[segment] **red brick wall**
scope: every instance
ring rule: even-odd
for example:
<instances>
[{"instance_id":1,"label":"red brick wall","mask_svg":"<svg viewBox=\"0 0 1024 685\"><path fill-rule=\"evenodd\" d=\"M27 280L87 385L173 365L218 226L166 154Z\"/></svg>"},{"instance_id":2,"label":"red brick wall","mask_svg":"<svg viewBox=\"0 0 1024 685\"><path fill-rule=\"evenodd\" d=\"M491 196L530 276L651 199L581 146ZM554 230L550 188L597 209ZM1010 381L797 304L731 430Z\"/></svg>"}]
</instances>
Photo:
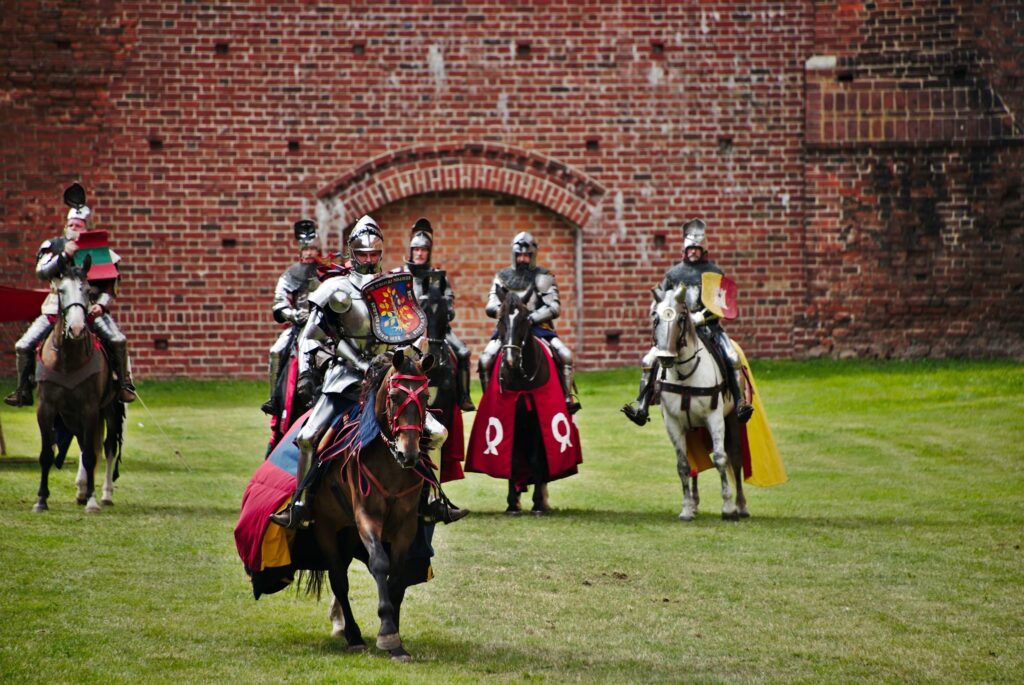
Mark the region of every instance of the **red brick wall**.
<instances>
[{"instance_id":1,"label":"red brick wall","mask_svg":"<svg viewBox=\"0 0 1024 685\"><path fill-rule=\"evenodd\" d=\"M84 0L78 3L10 2L0 17L0 162L0 265L5 283L32 285L31 254L61 223L60 191L72 179L87 185L98 225L109 229L126 268L117 314L132 342L136 369L144 375L260 375L274 331L268 312L273 282L295 253L289 225L297 218L328 212L335 231L368 210L403 237L413 215L439 213L453 229L440 248L459 285L460 334L481 341L491 327L471 305L519 226L530 226L552 238L541 255L556 268L563 292L573 285L573 236L580 227L583 283L581 321L561 329L582 328L583 340L572 339L583 367L635 364L647 340L647 290L679 256L681 221L698 214L709 221L712 256L740 284L741 318L729 328L753 356L921 352L915 341L943 333L947 321L937 307L915 306L901 315L918 334L880 336L865 315L847 322L841 309L863 298L863 311L874 311L906 277L890 269L865 288L857 277L906 236L905 219L932 232L903 259L925 277L915 285L941 298L951 271L960 279L997 278L1009 285L982 311L970 310L966 327L984 324L992 342L1019 338L1020 275L1008 260L1020 246L1019 134L1012 116L1021 99L1019 3L850 2L620 3L353 3L344 7L314 2L202 4ZM463 273L455 247L494 258ZM807 69L813 55L836 57L835 68ZM968 352L967 338L928 353ZM976 248L969 259L959 257L960 236Z\"/></svg>"}]
</instances>

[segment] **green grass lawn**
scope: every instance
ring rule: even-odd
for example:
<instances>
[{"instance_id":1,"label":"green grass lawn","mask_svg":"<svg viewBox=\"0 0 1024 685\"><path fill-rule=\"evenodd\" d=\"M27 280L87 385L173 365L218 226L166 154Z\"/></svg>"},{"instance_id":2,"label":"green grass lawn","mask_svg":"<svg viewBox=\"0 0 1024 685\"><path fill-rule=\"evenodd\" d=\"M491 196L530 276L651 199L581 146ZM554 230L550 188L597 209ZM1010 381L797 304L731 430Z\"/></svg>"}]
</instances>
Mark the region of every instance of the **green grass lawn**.
<instances>
[{"instance_id":1,"label":"green grass lawn","mask_svg":"<svg viewBox=\"0 0 1024 685\"><path fill-rule=\"evenodd\" d=\"M636 370L580 374L584 462L579 475L551 485L552 517L504 517L505 483L474 474L447 488L453 499L474 514L436 533L435 581L411 589L403 609L403 637L416 662L394 664L374 649L353 656L328 634L327 604L289 590L254 602L231 538L243 489L265 451L262 383L152 382L139 388L150 412L137 403L129 409L124 466L112 507L88 517L74 502L74 468L51 474L50 512L32 515L39 467L0 459L0 494L5 525L0 540L0 682L10 683L773 682L1021 682L1024 659L1024 367L1011 362L917 362L777 362L756 364L757 379L791 481L776 488L747 490L752 519L734 523L720 521L717 476L703 476L701 514L692 524L677 521L682 498L673 453L658 417L642 430L626 421L617 408L635 392ZM3 408L0 416L11 456L34 456L39 449L32 410ZM368 640L378 629L375 590L362 564L351 570L354 611Z\"/></svg>"}]
</instances>

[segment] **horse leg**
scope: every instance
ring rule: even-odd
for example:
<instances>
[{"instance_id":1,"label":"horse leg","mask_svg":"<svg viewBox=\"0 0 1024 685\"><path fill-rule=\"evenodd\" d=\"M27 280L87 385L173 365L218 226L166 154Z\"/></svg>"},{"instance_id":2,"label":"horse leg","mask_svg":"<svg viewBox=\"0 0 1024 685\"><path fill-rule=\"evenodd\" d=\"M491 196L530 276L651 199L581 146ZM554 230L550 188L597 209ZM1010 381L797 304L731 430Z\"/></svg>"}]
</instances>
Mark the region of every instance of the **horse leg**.
<instances>
[{"instance_id":1,"label":"horse leg","mask_svg":"<svg viewBox=\"0 0 1024 685\"><path fill-rule=\"evenodd\" d=\"M393 565L396 570L389 579L389 598L394 608L394 617L396 634L399 634L400 626L401 607L407 587L399 572L398 572L405 560L397 557L392 560ZM397 647L388 650L392 660L407 662L412 660L412 656L400 642Z\"/></svg>"},{"instance_id":2,"label":"horse leg","mask_svg":"<svg viewBox=\"0 0 1024 685\"><path fill-rule=\"evenodd\" d=\"M548 483L536 483L534 487L532 514L538 516L548 513L550 509L548 502Z\"/></svg>"},{"instance_id":3,"label":"horse leg","mask_svg":"<svg viewBox=\"0 0 1024 685\"><path fill-rule=\"evenodd\" d=\"M711 435L713 445L712 458L714 464L719 473L721 481L721 490L723 502L721 515L724 520L738 520L739 513L733 500L730 482L732 475L727 452L725 448L725 428L723 412L720 408L707 416L707 427Z\"/></svg>"},{"instance_id":4,"label":"horse leg","mask_svg":"<svg viewBox=\"0 0 1024 685\"><path fill-rule=\"evenodd\" d=\"M692 493L690 486L690 466L687 457L687 451L684 432L678 423L666 411L663 416L666 429L677 456L677 470L681 483L683 496L682 501L682 507L678 517L682 521L693 521L697 512L697 505L695 497L696 490L694 477L694 487Z\"/></svg>"},{"instance_id":5,"label":"horse leg","mask_svg":"<svg viewBox=\"0 0 1024 685\"><path fill-rule=\"evenodd\" d=\"M99 427L100 418L98 410L91 412L85 418L85 430L82 447L81 466L86 471L86 513L100 513L101 508L95 497L95 470L98 454L102 452L102 431Z\"/></svg>"},{"instance_id":6,"label":"horse leg","mask_svg":"<svg viewBox=\"0 0 1024 685\"><path fill-rule=\"evenodd\" d=\"M333 594L329 612L329 618L332 624L332 637L344 635L350 651L364 650L366 646L354 617L349 600L348 568L352 559L351 544L358 544L348 530L342 531L343 542L339 543L339 536L330 525L316 525L314 529L315 538L328 567L328 578Z\"/></svg>"},{"instance_id":7,"label":"horse leg","mask_svg":"<svg viewBox=\"0 0 1024 685\"><path fill-rule=\"evenodd\" d=\"M516 516L521 513L520 494L513 479L509 479L508 484L507 507L505 511L506 515Z\"/></svg>"},{"instance_id":8,"label":"horse leg","mask_svg":"<svg viewBox=\"0 0 1024 685\"><path fill-rule=\"evenodd\" d=\"M363 512L357 511L357 521L360 537L368 553L368 568L376 583L378 594L378 613L381 623L376 642L377 647L382 650L389 651L400 648L402 644L395 621L395 613L388 587L388 576L391 564L381 539L381 524L369 521Z\"/></svg>"},{"instance_id":9,"label":"horse leg","mask_svg":"<svg viewBox=\"0 0 1024 685\"><path fill-rule=\"evenodd\" d=\"M116 429L109 417L104 417L104 424L106 428L103 444L103 451L106 463L105 476L101 504L105 506L113 506L113 489L114 475L117 458L117 437L115 433ZM112 406L116 407L118 403L113 403ZM108 413L113 410L108 408Z\"/></svg>"},{"instance_id":10,"label":"horse leg","mask_svg":"<svg viewBox=\"0 0 1024 685\"><path fill-rule=\"evenodd\" d=\"M726 418L726 440L733 483L736 490L736 505L739 518L748 518L750 514L743 488L743 459L740 438L741 424L734 413Z\"/></svg>"},{"instance_id":11,"label":"horse leg","mask_svg":"<svg viewBox=\"0 0 1024 685\"><path fill-rule=\"evenodd\" d=\"M700 499L698 485L698 476L695 472L691 478L691 485L693 504L693 511L696 516L699 510L699 501Z\"/></svg>"},{"instance_id":12,"label":"horse leg","mask_svg":"<svg viewBox=\"0 0 1024 685\"><path fill-rule=\"evenodd\" d=\"M48 510L47 500L49 496L48 479L49 473L54 463L55 434L54 427L55 413L51 411L44 400L43 393L40 393L39 406L37 413L37 421L40 429L41 447L39 457L41 476L37 502L33 508L33 512L40 513Z\"/></svg>"}]
</instances>

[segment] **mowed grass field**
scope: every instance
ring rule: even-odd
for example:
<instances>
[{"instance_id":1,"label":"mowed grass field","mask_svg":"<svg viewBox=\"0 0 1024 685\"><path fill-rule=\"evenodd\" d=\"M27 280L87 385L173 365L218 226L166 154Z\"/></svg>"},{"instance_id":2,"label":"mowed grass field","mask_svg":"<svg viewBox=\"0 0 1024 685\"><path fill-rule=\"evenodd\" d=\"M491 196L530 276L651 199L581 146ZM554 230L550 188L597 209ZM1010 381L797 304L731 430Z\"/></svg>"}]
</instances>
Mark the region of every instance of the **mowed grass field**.
<instances>
[{"instance_id":1,"label":"mowed grass field","mask_svg":"<svg viewBox=\"0 0 1024 685\"><path fill-rule=\"evenodd\" d=\"M115 683L838 682L1022 682L1024 666L1024 369L1019 363L946 361L913 363L781 362L754 364L761 391L791 481L774 489L749 488L751 520L722 522L716 476L702 476L701 516L691 524L678 522L681 494L672 451L658 416L643 430L627 422L617 408L635 392L636 370L581 374L584 462L579 475L550 486L555 514L544 518L503 516L505 484L473 473L447 490L472 516L436 532L435 580L410 590L403 608L402 635L416 662L394 664L376 650L350 655L329 634L326 603L289 590L254 602L231 537L242 492L264 453L267 423L258 409L265 389L256 382L150 382L139 388L151 414L138 403L130 407L124 463L113 507L90 516L74 503L74 468L52 474L50 512L33 514L39 467L0 461L0 683ZM32 410L3 408L0 417L11 455L33 457L39 448ZM355 613L368 640L378 631L375 590L363 565L351 569Z\"/></svg>"}]
</instances>

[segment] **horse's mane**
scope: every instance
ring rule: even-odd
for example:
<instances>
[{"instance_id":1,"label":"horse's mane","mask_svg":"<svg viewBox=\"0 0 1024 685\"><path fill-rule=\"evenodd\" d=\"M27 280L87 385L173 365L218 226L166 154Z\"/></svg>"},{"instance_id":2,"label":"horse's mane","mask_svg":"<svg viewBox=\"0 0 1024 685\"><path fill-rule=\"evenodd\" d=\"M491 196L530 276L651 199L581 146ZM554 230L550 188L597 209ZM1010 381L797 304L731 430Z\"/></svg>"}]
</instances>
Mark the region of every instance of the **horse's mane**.
<instances>
[{"instance_id":1,"label":"horse's mane","mask_svg":"<svg viewBox=\"0 0 1024 685\"><path fill-rule=\"evenodd\" d=\"M385 376L392 365L394 355L393 351L387 351L378 355L372 359L366 372L363 379L360 396L360 403L364 405L368 398L375 396Z\"/></svg>"}]
</instances>

